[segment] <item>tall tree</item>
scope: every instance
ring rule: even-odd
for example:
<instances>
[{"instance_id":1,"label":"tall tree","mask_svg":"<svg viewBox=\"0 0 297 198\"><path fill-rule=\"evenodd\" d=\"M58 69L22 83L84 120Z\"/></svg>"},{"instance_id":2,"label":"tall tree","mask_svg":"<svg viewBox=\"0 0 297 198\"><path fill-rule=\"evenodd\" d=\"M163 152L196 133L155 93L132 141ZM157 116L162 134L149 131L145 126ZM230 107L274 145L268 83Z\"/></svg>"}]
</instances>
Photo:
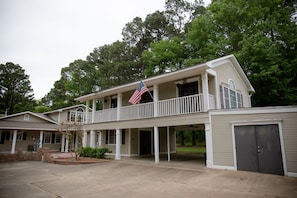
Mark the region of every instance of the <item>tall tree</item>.
<instances>
[{"instance_id":1,"label":"tall tree","mask_svg":"<svg viewBox=\"0 0 297 198\"><path fill-rule=\"evenodd\" d=\"M204 15L194 20L187 36L191 52L188 64L201 62L225 55L232 54L236 55L256 90L253 100L253 106L280 105L293 104L297 104L296 87L296 65L297 55L296 50L297 42L296 37L297 31L296 24L291 21L292 4L282 0L272 0L268 2L263 0L252 0L248 1L234 0L217 0L212 3Z\"/></svg>"},{"instance_id":2,"label":"tall tree","mask_svg":"<svg viewBox=\"0 0 297 198\"><path fill-rule=\"evenodd\" d=\"M31 83L28 76L23 68L17 64L12 63L8 62L5 64L0 64L0 91L1 89L0 96L1 100L0 101L0 113L6 113L11 114L34 109L35 104L33 90L31 87Z\"/></svg>"}]
</instances>

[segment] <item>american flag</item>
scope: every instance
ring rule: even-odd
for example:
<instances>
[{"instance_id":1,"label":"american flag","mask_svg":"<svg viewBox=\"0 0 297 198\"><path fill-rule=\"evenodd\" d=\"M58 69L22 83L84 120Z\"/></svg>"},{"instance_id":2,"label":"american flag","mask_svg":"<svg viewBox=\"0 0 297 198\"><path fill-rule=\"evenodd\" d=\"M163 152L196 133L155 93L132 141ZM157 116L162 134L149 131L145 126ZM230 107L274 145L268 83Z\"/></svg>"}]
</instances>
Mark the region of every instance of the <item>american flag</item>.
<instances>
[{"instance_id":1,"label":"american flag","mask_svg":"<svg viewBox=\"0 0 297 198\"><path fill-rule=\"evenodd\" d=\"M142 94L143 94L149 91L147 87L146 87L142 81L141 80L137 88L131 97L130 97L129 101L131 104L135 104L134 105L139 103L141 99Z\"/></svg>"}]
</instances>

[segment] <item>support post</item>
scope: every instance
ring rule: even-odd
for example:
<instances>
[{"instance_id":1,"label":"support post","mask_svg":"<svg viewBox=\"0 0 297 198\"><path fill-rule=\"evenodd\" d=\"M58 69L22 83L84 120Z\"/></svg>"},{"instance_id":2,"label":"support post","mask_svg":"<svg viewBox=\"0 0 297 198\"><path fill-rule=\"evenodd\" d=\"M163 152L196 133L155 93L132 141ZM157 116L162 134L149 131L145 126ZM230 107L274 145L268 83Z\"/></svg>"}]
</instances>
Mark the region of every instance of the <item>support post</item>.
<instances>
[{"instance_id":1,"label":"support post","mask_svg":"<svg viewBox=\"0 0 297 198\"><path fill-rule=\"evenodd\" d=\"M85 113L86 111L85 116L85 124L89 123L88 122L89 116L88 118L89 114L89 101L86 101L86 108Z\"/></svg>"},{"instance_id":2,"label":"support post","mask_svg":"<svg viewBox=\"0 0 297 198\"><path fill-rule=\"evenodd\" d=\"M16 142L17 136L17 130L14 130L13 133L13 137L11 151L12 154L15 153Z\"/></svg>"},{"instance_id":3,"label":"support post","mask_svg":"<svg viewBox=\"0 0 297 198\"><path fill-rule=\"evenodd\" d=\"M43 136L44 132L42 131L40 131L40 139L39 148L42 148L43 144L42 146L43 142Z\"/></svg>"},{"instance_id":4,"label":"support post","mask_svg":"<svg viewBox=\"0 0 297 198\"><path fill-rule=\"evenodd\" d=\"M94 123L95 119L96 105L96 99L93 99L92 108L92 123Z\"/></svg>"},{"instance_id":5,"label":"support post","mask_svg":"<svg viewBox=\"0 0 297 198\"><path fill-rule=\"evenodd\" d=\"M154 149L155 159L155 163L159 163L159 131L157 126L155 126L154 129Z\"/></svg>"},{"instance_id":6,"label":"support post","mask_svg":"<svg viewBox=\"0 0 297 198\"><path fill-rule=\"evenodd\" d=\"M61 144L61 152L64 152L65 150L65 133L62 133Z\"/></svg>"},{"instance_id":7,"label":"support post","mask_svg":"<svg viewBox=\"0 0 297 198\"><path fill-rule=\"evenodd\" d=\"M87 145L87 132L88 131L84 130L83 135L83 147L86 147Z\"/></svg>"},{"instance_id":8,"label":"support post","mask_svg":"<svg viewBox=\"0 0 297 198\"><path fill-rule=\"evenodd\" d=\"M117 96L117 120L118 122L121 118L120 114L120 110L122 105L122 93L118 93Z\"/></svg>"},{"instance_id":9,"label":"support post","mask_svg":"<svg viewBox=\"0 0 297 198\"><path fill-rule=\"evenodd\" d=\"M65 150L66 154L68 152L69 142L69 137L66 133L66 137Z\"/></svg>"},{"instance_id":10,"label":"support post","mask_svg":"<svg viewBox=\"0 0 297 198\"><path fill-rule=\"evenodd\" d=\"M157 117L158 115L158 107L159 93L159 87L158 85L154 85L153 88L153 93L154 107L154 117Z\"/></svg>"},{"instance_id":11,"label":"support post","mask_svg":"<svg viewBox=\"0 0 297 198\"><path fill-rule=\"evenodd\" d=\"M207 72L203 74L202 77L202 84L203 100L203 111L206 112L209 110L209 94L208 79L208 74Z\"/></svg>"},{"instance_id":12,"label":"support post","mask_svg":"<svg viewBox=\"0 0 297 198\"><path fill-rule=\"evenodd\" d=\"M170 151L170 129L168 125L167 128L167 146L168 158L168 162L172 161L171 160Z\"/></svg>"},{"instance_id":13,"label":"support post","mask_svg":"<svg viewBox=\"0 0 297 198\"><path fill-rule=\"evenodd\" d=\"M205 123L205 131L206 147L206 165L208 168L212 168L213 164L213 151L212 136L211 123Z\"/></svg>"},{"instance_id":14,"label":"support post","mask_svg":"<svg viewBox=\"0 0 297 198\"><path fill-rule=\"evenodd\" d=\"M92 129L90 133L90 146L91 148L95 148L95 131Z\"/></svg>"},{"instance_id":15,"label":"support post","mask_svg":"<svg viewBox=\"0 0 297 198\"><path fill-rule=\"evenodd\" d=\"M119 160L121 159L120 152L121 152L120 149L121 140L121 136L120 132L121 133L119 128L117 128L116 131L116 153L115 160Z\"/></svg>"}]
</instances>

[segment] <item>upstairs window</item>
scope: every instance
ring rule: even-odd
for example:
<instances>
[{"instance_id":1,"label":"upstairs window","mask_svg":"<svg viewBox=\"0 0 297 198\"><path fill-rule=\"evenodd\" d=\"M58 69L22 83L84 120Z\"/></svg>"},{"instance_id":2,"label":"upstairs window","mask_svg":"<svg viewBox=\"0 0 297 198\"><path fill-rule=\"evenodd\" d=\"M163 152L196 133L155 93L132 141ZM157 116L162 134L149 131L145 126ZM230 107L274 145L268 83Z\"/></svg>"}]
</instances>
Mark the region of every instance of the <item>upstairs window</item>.
<instances>
[{"instance_id":1,"label":"upstairs window","mask_svg":"<svg viewBox=\"0 0 297 198\"><path fill-rule=\"evenodd\" d=\"M241 108L243 107L243 101L241 92L235 89L235 85L233 80L229 80L229 85L223 84L220 86L221 98L221 105L222 109L226 109Z\"/></svg>"},{"instance_id":2,"label":"upstairs window","mask_svg":"<svg viewBox=\"0 0 297 198\"><path fill-rule=\"evenodd\" d=\"M72 111L68 112L68 121L73 122L84 122L84 110L81 108L77 109L76 111Z\"/></svg>"}]
</instances>

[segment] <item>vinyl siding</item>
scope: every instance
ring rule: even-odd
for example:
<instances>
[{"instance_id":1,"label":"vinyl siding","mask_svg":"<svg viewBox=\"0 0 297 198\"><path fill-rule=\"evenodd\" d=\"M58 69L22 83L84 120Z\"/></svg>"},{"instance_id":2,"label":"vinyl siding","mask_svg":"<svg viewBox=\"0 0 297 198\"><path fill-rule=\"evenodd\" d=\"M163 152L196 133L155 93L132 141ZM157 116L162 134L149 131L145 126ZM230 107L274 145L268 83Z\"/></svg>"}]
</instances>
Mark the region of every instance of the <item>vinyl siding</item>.
<instances>
[{"instance_id":1,"label":"vinyl siding","mask_svg":"<svg viewBox=\"0 0 297 198\"><path fill-rule=\"evenodd\" d=\"M232 139L232 123L237 122L248 123L245 125L249 125L255 123L265 123L281 121L282 130L284 147L285 157L286 157L287 171L297 173L297 121L297 113L261 113L245 114L242 110L242 114L220 115L212 115L211 117L213 140L213 149L214 165L234 166L233 140Z\"/></svg>"}]
</instances>

